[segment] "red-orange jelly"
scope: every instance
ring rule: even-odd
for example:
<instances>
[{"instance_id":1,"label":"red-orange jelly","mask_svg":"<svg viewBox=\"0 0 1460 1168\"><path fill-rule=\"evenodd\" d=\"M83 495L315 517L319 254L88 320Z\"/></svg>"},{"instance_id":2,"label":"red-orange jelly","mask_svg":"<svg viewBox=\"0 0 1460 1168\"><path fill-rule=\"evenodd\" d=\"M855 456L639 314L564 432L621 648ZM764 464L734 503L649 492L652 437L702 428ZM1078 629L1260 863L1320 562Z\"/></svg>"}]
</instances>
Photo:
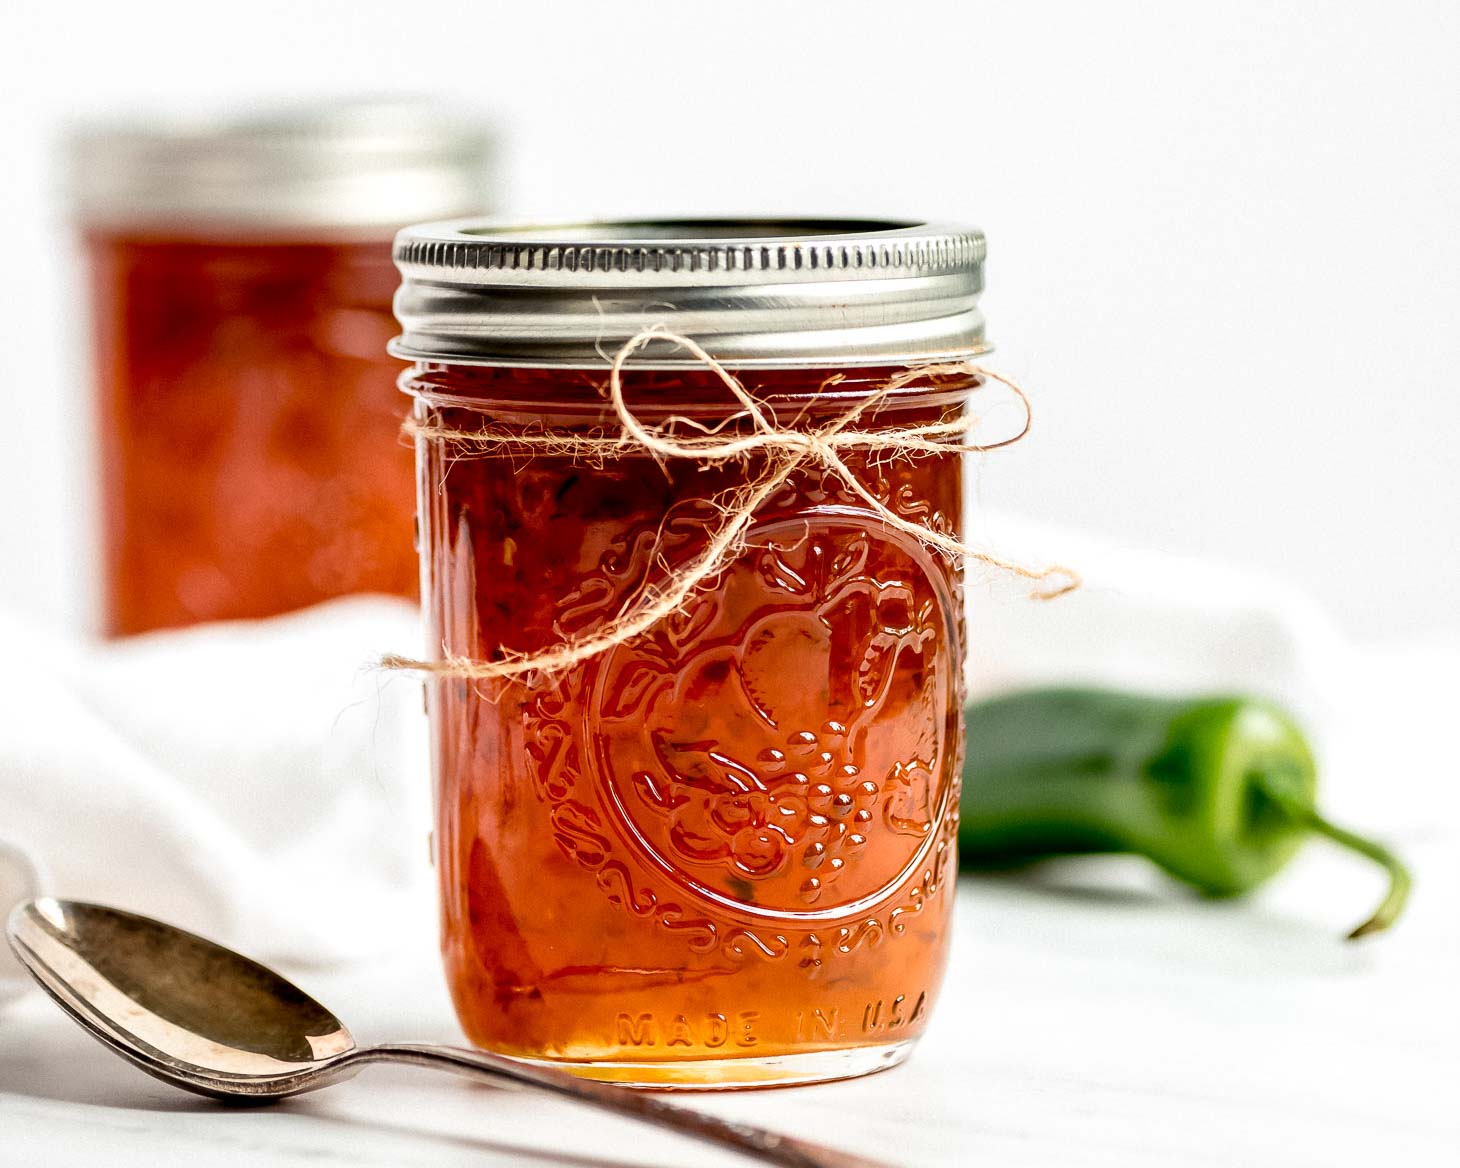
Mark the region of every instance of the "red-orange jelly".
<instances>
[{"instance_id":1,"label":"red-orange jelly","mask_svg":"<svg viewBox=\"0 0 1460 1168\"><path fill-rule=\"evenodd\" d=\"M442 942L453 1000L466 1033L481 1047L640 1083L722 1085L839 1076L894 1062L926 1025L943 971L953 895L964 633L958 567L883 522L835 475L808 465L759 511L744 553L671 620L565 672L513 682L429 679L438 810L435 848L444 907ZM697 554L723 518L716 502L765 464L706 466L630 453L594 464L423 435L418 441L423 584L434 650L482 661L543 650L600 626ZM420 364L406 383L423 426L501 432L614 428L593 372ZM858 478L895 513L944 532L958 531L962 480L956 454L892 458L864 452L847 457ZM827 370L746 371L742 378L786 426L823 424L896 370ZM646 422L676 414L714 425L733 411L712 374L693 370L628 372L628 398ZM971 380L948 378L895 393L856 423L868 428L956 417Z\"/></svg>"},{"instance_id":2,"label":"red-orange jelly","mask_svg":"<svg viewBox=\"0 0 1460 1168\"><path fill-rule=\"evenodd\" d=\"M395 330L390 306L396 280L386 239L297 242L232 234L213 239L131 229L87 234L97 343L105 564L103 599L105 632L122 635L207 620L264 617L347 593L369 591L415 596L418 571L412 546L413 477L411 453L398 439L401 410L394 384L400 366L384 353Z\"/></svg>"}]
</instances>

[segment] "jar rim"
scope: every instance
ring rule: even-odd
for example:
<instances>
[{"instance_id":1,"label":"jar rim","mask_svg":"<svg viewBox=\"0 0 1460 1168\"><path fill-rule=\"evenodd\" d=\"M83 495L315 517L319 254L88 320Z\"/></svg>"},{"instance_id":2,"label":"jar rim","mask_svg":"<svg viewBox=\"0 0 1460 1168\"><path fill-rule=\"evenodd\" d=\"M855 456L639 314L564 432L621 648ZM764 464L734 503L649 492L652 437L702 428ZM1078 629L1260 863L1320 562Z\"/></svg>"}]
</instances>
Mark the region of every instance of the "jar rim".
<instances>
[{"instance_id":1,"label":"jar rim","mask_svg":"<svg viewBox=\"0 0 1460 1168\"><path fill-rule=\"evenodd\" d=\"M986 238L978 229L914 219L752 218L636 219L537 224L458 219L409 227L398 234L393 255L403 278L395 309L403 331L391 350L403 358L475 364L601 368L624 342L651 325L693 339L729 367L892 365L963 357L987 351L978 299L983 287ZM635 364L671 367L699 364L698 358L666 338L649 342Z\"/></svg>"},{"instance_id":2,"label":"jar rim","mask_svg":"<svg viewBox=\"0 0 1460 1168\"><path fill-rule=\"evenodd\" d=\"M162 114L80 123L71 127L66 145L70 196L75 214L87 227L128 228L163 223L174 229L221 225L239 229L377 229L389 233L414 220L490 209L496 138L489 124L426 99L392 98L289 104L236 113Z\"/></svg>"}]
</instances>

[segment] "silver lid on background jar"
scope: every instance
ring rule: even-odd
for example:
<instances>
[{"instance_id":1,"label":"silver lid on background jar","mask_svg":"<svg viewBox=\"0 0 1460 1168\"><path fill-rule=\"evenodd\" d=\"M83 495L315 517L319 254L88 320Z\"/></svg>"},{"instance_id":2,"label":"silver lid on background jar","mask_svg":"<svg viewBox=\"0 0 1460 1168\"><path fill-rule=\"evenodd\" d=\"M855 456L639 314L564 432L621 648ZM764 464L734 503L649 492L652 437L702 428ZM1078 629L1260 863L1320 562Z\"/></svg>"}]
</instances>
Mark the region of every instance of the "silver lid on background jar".
<instances>
[{"instance_id":1,"label":"silver lid on background jar","mask_svg":"<svg viewBox=\"0 0 1460 1168\"><path fill-rule=\"evenodd\" d=\"M397 235L394 255L404 281L396 295L396 314L404 330L391 349L400 358L466 364L600 368L628 338L654 324L694 340L725 364L746 368L884 365L967 356L987 351L978 299L983 287L984 235L976 229L918 222L835 219L720 219L605 222L554 226L518 226L480 221L432 223L407 228ZM653 342L634 356L635 366L673 367L699 364L691 354L667 341Z\"/></svg>"},{"instance_id":2,"label":"silver lid on background jar","mask_svg":"<svg viewBox=\"0 0 1460 1168\"><path fill-rule=\"evenodd\" d=\"M456 117L429 101L392 100L324 103L225 118L166 117L122 123L98 123L74 127L68 138L69 186L74 212L88 226L232 227L241 229L372 230L392 232L405 222L490 211L494 203L492 164L496 140L484 123Z\"/></svg>"}]
</instances>

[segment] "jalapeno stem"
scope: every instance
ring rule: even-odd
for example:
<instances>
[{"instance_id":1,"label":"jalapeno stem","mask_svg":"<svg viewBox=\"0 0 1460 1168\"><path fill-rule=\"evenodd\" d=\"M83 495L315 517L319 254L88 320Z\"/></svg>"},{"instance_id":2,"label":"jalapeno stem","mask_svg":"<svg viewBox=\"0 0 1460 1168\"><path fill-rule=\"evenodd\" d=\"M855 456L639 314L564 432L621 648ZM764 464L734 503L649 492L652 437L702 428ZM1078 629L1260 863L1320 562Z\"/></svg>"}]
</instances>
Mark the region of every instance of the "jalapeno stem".
<instances>
[{"instance_id":1,"label":"jalapeno stem","mask_svg":"<svg viewBox=\"0 0 1460 1168\"><path fill-rule=\"evenodd\" d=\"M1390 886L1383 900L1369 917L1346 935L1349 941L1388 929L1401 915L1411 888L1412 878L1405 864L1390 850L1378 842L1351 832L1331 822L1310 803L1285 784L1271 776L1263 776L1260 781L1263 791L1295 822L1347 849L1372 860L1387 872Z\"/></svg>"}]
</instances>

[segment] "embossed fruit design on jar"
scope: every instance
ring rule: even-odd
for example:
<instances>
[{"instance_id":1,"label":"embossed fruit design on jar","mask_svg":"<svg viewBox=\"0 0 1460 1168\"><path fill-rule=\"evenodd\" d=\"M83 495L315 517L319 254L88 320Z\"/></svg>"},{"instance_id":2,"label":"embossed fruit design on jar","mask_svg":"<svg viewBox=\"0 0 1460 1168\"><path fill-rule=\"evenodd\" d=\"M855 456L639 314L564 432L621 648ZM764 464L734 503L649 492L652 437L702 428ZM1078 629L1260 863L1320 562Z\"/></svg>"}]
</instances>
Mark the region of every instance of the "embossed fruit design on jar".
<instances>
[{"instance_id":1,"label":"embossed fruit design on jar","mask_svg":"<svg viewBox=\"0 0 1460 1168\"><path fill-rule=\"evenodd\" d=\"M779 430L875 434L958 421L978 375L945 362L981 352L981 235L920 225L831 222L596 225L524 231L449 223L407 230L398 238L400 353L417 361L402 385L415 397L421 562L434 668L426 682L433 737L443 952L456 1009L469 1038L485 1048L618 1081L657 1085L731 1086L844 1077L897 1063L927 1024L943 970L953 896L964 636L959 566L915 533L960 530L960 455L935 449L892 455L874 442L839 448L845 474L806 458L759 498L732 553L664 618L564 665L498 678L489 666L588 640L700 560L750 483L764 482L784 455L767 447L727 460L665 459L629 442L599 458L566 440L615 433L602 355L667 312L741 383ZM643 425L730 439L758 428L716 370L657 339L622 371L622 393ZM946 363L887 390L890 376L935 359Z\"/></svg>"}]
</instances>

